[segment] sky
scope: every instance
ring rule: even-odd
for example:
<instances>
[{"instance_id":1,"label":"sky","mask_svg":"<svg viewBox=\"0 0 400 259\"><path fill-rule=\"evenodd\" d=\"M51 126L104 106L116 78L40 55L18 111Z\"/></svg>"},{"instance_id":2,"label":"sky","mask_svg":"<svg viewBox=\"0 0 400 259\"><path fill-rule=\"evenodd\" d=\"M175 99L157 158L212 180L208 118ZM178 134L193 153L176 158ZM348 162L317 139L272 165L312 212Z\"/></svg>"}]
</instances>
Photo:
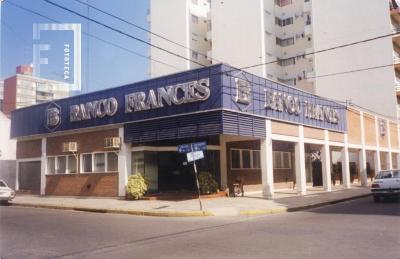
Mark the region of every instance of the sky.
<instances>
[{"instance_id":1,"label":"sky","mask_svg":"<svg viewBox=\"0 0 400 259\"><path fill-rule=\"evenodd\" d=\"M48 58L48 65L40 65L40 76L45 78L70 82L74 78L64 79L64 59L66 51L65 44L69 45L69 52L74 52L72 31L56 32L41 32L39 40L33 40L33 24L56 23L44 17L53 19L61 23L81 24L81 55L82 93L91 92L148 79L149 65L149 60L133 53L134 52L145 56L149 56L149 46L134 40L67 11L51 5L43 0L5 0L1 5L1 41L0 52L1 59L0 80L15 74L15 67L21 64L33 64L33 44L49 44L51 49L47 52L42 52L41 56ZM78 0L92 5L138 25L148 29L147 15L149 6L148 0ZM148 41L147 33L99 12L75 0L50 0L60 5L130 34L143 40ZM15 4L31 10L40 14L35 14L15 6ZM70 61L73 65L73 55Z\"/></svg>"}]
</instances>

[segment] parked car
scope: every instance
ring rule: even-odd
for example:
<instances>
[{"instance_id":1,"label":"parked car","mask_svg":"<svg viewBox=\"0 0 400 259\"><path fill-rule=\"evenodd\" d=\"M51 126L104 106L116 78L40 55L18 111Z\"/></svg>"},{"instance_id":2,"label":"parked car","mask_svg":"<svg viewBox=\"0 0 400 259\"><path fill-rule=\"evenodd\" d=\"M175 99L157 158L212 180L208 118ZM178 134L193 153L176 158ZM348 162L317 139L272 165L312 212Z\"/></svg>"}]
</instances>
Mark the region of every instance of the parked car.
<instances>
[{"instance_id":1,"label":"parked car","mask_svg":"<svg viewBox=\"0 0 400 259\"><path fill-rule=\"evenodd\" d=\"M0 202L8 202L12 200L16 195L15 191L8 187L8 186L5 181L1 180L0 181Z\"/></svg>"},{"instance_id":2,"label":"parked car","mask_svg":"<svg viewBox=\"0 0 400 259\"><path fill-rule=\"evenodd\" d=\"M381 197L385 198L389 197L400 198L400 170L384 170L386 171L381 171L377 173L371 186L371 191L373 195L373 198L375 202L379 202L381 198Z\"/></svg>"}]
</instances>

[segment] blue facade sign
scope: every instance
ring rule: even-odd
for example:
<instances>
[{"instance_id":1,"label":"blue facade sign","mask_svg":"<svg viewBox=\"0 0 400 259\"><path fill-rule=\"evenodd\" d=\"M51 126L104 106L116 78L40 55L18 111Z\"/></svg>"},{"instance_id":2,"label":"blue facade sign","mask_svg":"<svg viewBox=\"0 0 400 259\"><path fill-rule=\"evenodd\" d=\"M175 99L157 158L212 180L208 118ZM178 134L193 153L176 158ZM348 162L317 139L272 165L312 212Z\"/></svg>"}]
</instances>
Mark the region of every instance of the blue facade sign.
<instances>
[{"instance_id":1,"label":"blue facade sign","mask_svg":"<svg viewBox=\"0 0 400 259\"><path fill-rule=\"evenodd\" d=\"M207 143L204 141L200 142L198 142L185 144L179 145L177 148L179 153L187 153L195 151L202 151L207 149Z\"/></svg>"},{"instance_id":2,"label":"blue facade sign","mask_svg":"<svg viewBox=\"0 0 400 259\"><path fill-rule=\"evenodd\" d=\"M211 132L230 133L257 136L263 135L259 120L263 118L275 119L300 124L343 132L346 131L346 107L340 104L242 71L237 70L222 64L171 75L110 89L72 97L16 110L12 114L12 137L17 137L42 134L61 131L115 124L123 124L128 125L146 121L164 121L168 118L175 118L183 116L190 116L196 122L196 116L202 117L201 113L219 112L217 129ZM177 135L183 135L181 130L186 125L176 125L177 129L173 125L168 130ZM250 124L235 119L235 113L249 120ZM141 128L132 130L136 134L146 134ZM206 128L203 133L197 131L198 134L208 135ZM233 120L239 125L232 125ZM181 119L180 123L189 119ZM154 135L161 136L157 131ZM142 137L135 134L135 138Z\"/></svg>"}]
</instances>

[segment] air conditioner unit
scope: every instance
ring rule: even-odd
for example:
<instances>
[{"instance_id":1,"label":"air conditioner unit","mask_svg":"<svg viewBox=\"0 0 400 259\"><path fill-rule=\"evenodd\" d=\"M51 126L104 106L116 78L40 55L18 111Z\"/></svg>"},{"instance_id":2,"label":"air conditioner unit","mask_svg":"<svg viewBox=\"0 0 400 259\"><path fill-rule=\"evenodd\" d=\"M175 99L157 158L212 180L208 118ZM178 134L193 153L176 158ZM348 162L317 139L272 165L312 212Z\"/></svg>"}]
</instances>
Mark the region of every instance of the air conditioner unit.
<instances>
[{"instance_id":1,"label":"air conditioner unit","mask_svg":"<svg viewBox=\"0 0 400 259\"><path fill-rule=\"evenodd\" d=\"M63 152L77 152L77 142L64 142L63 145Z\"/></svg>"},{"instance_id":2,"label":"air conditioner unit","mask_svg":"<svg viewBox=\"0 0 400 259\"><path fill-rule=\"evenodd\" d=\"M109 137L104 139L104 148L117 149L119 149L121 145L121 139L118 137Z\"/></svg>"}]
</instances>

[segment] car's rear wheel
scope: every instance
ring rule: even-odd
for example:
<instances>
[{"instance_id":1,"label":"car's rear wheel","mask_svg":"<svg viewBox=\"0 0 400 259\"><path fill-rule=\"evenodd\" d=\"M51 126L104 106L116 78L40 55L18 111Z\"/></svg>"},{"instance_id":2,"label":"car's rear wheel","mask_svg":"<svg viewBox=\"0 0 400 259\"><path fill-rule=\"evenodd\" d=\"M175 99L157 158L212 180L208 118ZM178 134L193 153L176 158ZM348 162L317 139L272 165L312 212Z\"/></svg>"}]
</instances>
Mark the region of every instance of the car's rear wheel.
<instances>
[{"instance_id":1,"label":"car's rear wheel","mask_svg":"<svg viewBox=\"0 0 400 259\"><path fill-rule=\"evenodd\" d=\"M374 195L373 198L374 202L380 202L380 196L376 195Z\"/></svg>"}]
</instances>

